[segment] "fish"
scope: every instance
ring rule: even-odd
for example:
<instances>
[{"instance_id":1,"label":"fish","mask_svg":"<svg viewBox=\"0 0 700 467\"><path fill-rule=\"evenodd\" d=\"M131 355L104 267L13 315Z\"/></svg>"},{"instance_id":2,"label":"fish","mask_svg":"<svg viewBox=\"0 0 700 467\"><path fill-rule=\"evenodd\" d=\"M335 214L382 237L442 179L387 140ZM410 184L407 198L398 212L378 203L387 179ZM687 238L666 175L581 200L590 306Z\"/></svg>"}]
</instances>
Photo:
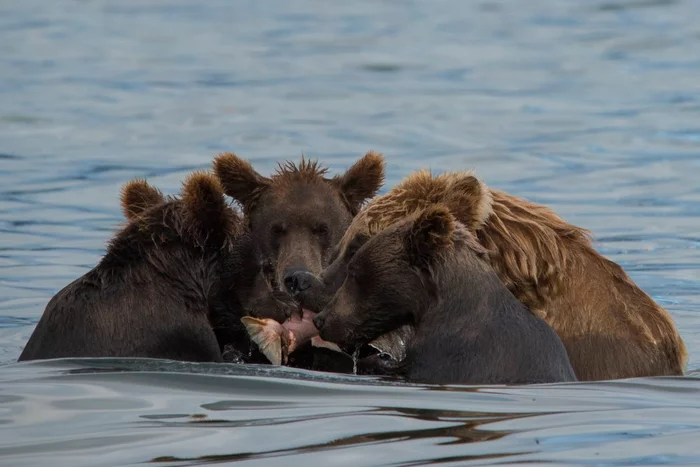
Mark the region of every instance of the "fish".
<instances>
[{"instance_id":1,"label":"fish","mask_svg":"<svg viewBox=\"0 0 700 467\"><path fill-rule=\"evenodd\" d=\"M352 357L335 343L323 340L320 336L313 322L314 313L309 310L303 309L301 314L294 314L283 323L267 318L242 317L241 320L251 340L255 343L262 354L274 365L287 365L289 354L310 340L313 347L327 349ZM383 335L368 344L381 353L386 354L396 361L401 361L405 358L406 350L406 344L412 337L414 333L414 327L410 325L405 325Z\"/></svg>"},{"instance_id":2,"label":"fish","mask_svg":"<svg viewBox=\"0 0 700 467\"><path fill-rule=\"evenodd\" d=\"M241 320L251 340L255 343L262 354L274 365L280 365L287 364L289 354L310 340L312 346L332 350L337 352L344 353L337 344L321 339L313 322L314 313L308 310L303 310L300 315L295 313L283 323L267 318L242 317Z\"/></svg>"},{"instance_id":3,"label":"fish","mask_svg":"<svg viewBox=\"0 0 700 467\"><path fill-rule=\"evenodd\" d=\"M283 328L281 324L274 320L270 319L262 319L247 316L240 318L252 342L256 344L261 353L274 365L282 365L283 361L282 343L284 336L287 337L287 333ZM286 356L283 360L286 365ZM288 348L288 342L284 345Z\"/></svg>"}]
</instances>

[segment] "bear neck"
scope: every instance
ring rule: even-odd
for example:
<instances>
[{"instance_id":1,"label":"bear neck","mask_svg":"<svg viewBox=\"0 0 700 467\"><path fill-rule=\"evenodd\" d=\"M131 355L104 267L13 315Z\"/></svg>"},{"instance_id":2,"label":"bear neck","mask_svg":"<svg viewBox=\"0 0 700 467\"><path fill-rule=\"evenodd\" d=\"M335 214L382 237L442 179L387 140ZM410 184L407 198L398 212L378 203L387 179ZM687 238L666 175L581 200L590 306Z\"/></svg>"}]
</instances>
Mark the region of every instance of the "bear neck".
<instances>
[{"instance_id":1,"label":"bear neck","mask_svg":"<svg viewBox=\"0 0 700 467\"><path fill-rule=\"evenodd\" d=\"M464 323L470 326L477 325L481 321L486 321L504 310L512 307L513 302L518 303L516 298L510 293L492 269L469 248L456 248L433 267L433 279L435 286L435 294L428 306L424 307L417 319L418 325L437 325L444 326L444 322L457 324Z\"/></svg>"}]
</instances>

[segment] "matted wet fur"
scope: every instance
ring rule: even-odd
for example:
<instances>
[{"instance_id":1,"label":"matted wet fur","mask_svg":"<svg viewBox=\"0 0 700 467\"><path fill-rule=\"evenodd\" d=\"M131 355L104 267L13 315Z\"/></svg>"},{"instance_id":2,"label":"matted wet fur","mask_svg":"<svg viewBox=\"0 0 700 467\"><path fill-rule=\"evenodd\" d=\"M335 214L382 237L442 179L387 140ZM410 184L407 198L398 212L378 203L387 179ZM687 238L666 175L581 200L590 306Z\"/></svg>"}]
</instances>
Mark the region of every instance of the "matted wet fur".
<instances>
[{"instance_id":1,"label":"matted wet fur","mask_svg":"<svg viewBox=\"0 0 700 467\"><path fill-rule=\"evenodd\" d=\"M228 195L241 205L254 238L269 269L270 280L277 288L284 290L285 279L296 271L302 270L318 274L327 263L329 249L337 243L364 202L375 195L383 183L384 173L384 160L380 154L369 152L348 169L344 174L328 178L327 170L317 162L302 158L298 165L290 161L279 164L277 171L269 177L265 177L256 172L249 162L231 153L220 154L214 161L214 169Z\"/></svg>"},{"instance_id":2,"label":"matted wet fur","mask_svg":"<svg viewBox=\"0 0 700 467\"><path fill-rule=\"evenodd\" d=\"M520 384L571 381L576 380L564 346L555 332L540 318L534 315L508 291L486 261L487 253L469 230L457 222L446 207L433 205L387 228L366 242L348 263L346 280L323 312L316 316L315 321L322 338L351 349L405 325L414 325L415 335L407 342L406 357L397 371L413 381L432 383L501 384Z\"/></svg>"},{"instance_id":3,"label":"matted wet fur","mask_svg":"<svg viewBox=\"0 0 700 467\"><path fill-rule=\"evenodd\" d=\"M247 354L247 337L240 321L241 316L271 297L241 217L226 203L218 178L207 173L199 172L190 175L183 185L181 197L164 197L160 191L141 180L130 181L122 188L121 203L127 223L110 241L105 255L96 267L63 289L51 299L19 359L28 360L67 357L146 357L196 361L222 361L221 349L227 342L218 343L216 329L229 340L239 337L246 340L245 349ZM267 288L267 296L259 287Z\"/></svg>"},{"instance_id":4,"label":"matted wet fur","mask_svg":"<svg viewBox=\"0 0 700 467\"><path fill-rule=\"evenodd\" d=\"M507 288L534 313L546 320L562 338L579 380L597 380L664 375L682 375L687 359L687 350L669 313L657 304L632 281L620 266L599 254L593 247L587 231L566 222L548 208L498 190L489 189L470 172L453 172L434 176L425 169L412 174L385 195L373 199L355 218L332 255L334 259L319 278L305 277L305 290L298 294L298 299L320 307L344 278L344 266L357 248L358 239L363 241L417 211L435 203L445 204L459 221L469 227L489 253L489 262Z\"/></svg>"}]
</instances>

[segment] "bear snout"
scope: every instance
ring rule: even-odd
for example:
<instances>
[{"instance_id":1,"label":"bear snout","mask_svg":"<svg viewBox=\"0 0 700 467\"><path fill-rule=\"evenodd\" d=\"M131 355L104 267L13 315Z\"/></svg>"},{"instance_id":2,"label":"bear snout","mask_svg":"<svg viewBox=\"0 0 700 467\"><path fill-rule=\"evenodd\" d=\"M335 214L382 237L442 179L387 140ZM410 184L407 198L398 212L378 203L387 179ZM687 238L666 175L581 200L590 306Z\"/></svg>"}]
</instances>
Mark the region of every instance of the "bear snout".
<instances>
[{"instance_id":1,"label":"bear snout","mask_svg":"<svg viewBox=\"0 0 700 467\"><path fill-rule=\"evenodd\" d=\"M308 289L312 286L313 279L316 279L311 272L304 268L291 268L285 271L284 282L285 286L288 292L293 295Z\"/></svg>"},{"instance_id":2,"label":"bear snout","mask_svg":"<svg viewBox=\"0 0 700 467\"><path fill-rule=\"evenodd\" d=\"M300 303L306 308L317 313L324 310L333 297L334 293L329 293L328 288L321 278L307 272L297 272L294 278L295 283L291 284L293 291L289 289L289 293Z\"/></svg>"},{"instance_id":3,"label":"bear snout","mask_svg":"<svg viewBox=\"0 0 700 467\"><path fill-rule=\"evenodd\" d=\"M343 351L351 353L354 349L353 342L350 342L350 331L345 321L332 313L323 312L316 315L313 319L314 326L318 329L319 337L326 342L331 342L340 347Z\"/></svg>"}]
</instances>

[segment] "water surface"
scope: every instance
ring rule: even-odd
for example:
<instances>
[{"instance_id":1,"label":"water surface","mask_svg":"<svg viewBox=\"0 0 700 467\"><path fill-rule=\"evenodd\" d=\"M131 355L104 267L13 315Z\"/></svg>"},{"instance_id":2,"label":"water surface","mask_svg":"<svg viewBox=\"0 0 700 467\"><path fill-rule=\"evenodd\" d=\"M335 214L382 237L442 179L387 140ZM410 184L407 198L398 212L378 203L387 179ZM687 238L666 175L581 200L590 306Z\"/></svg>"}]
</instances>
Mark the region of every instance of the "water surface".
<instances>
[{"instance_id":1,"label":"water surface","mask_svg":"<svg viewBox=\"0 0 700 467\"><path fill-rule=\"evenodd\" d=\"M700 234L700 54L700 3L692 0L374 1L337 2L122 0L0 1L0 365L0 465L196 465L237 461L251 464L392 465L539 462L558 464L700 463L696 372L700 367ZM372 148L388 157L387 189L416 168L475 169L489 185L550 205L566 219L593 231L597 250L621 264L644 290L671 312L690 351L689 377L520 388L429 388L268 368L213 367L149 361L63 361L13 365L51 295L96 264L121 217L116 197L121 184L133 177L146 177L168 193L175 193L188 172L207 167L216 153L229 149L250 160L266 175L280 159L319 158L336 174Z\"/></svg>"}]
</instances>

